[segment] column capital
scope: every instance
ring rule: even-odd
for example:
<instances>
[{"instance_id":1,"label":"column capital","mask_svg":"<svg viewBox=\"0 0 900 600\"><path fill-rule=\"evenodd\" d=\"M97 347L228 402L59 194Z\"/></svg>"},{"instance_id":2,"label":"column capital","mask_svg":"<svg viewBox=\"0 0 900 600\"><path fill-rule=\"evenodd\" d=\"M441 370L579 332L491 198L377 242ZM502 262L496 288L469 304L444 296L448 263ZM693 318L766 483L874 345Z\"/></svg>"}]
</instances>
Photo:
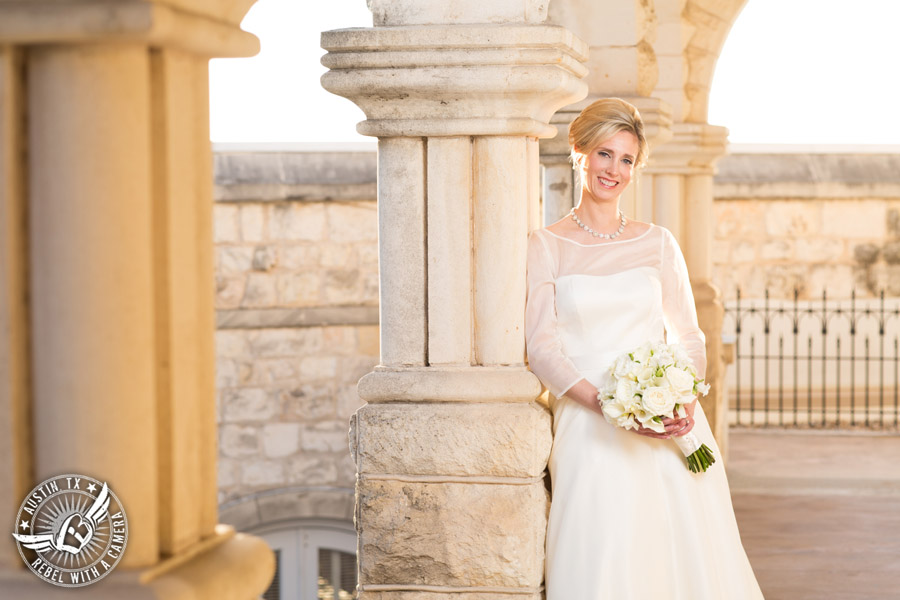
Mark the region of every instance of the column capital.
<instances>
[{"instance_id":1,"label":"column capital","mask_svg":"<svg viewBox=\"0 0 900 600\"><path fill-rule=\"evenodd\" d=\"M259 52L259 41L254 35L240 29L239 22L253 0L243 0L217 12L212 5L226 3L183 0L165 3L155 0L95 0L84 2L52 0L35 0L27 2L0 2L0 44L27 45L126 42L142 43L150 46L179 48L194 54L219 57L236 57L251 56Z\"/></svg>"},{"instance_id":2,"label":"column capital","mask_svg":"<svg viewBox=\"0 0 900 600\"><path fill-rule=\"evenodd\" d=\"M328 51L321 63L331 70L322 76L322 84L328 91L350 99L364 111L368 119L356 125L360 134L381 137L410 137L476 135L517 135L547 137L555 135L556 129L547 123L559 107L584 97L588 86L581 80L588 72L582 63L587 59L587 45L561 26L520 24L508 25L477 24L473 25L436 25L334 30L322 33L322 47Z\"/></svg>"},{"instance_id":3,"label":"column capital","mask_svg":"<svg viewBox=\"0 0 900 600\"><path fill-rule=\"evenodd\" d=\"M715 162L727 153L728 131L725 127L696 123L677 123L672 126L673 135L671 139L654 150L650 165L644 171L651 174L706 175L713 175Z\"/></svg>"}]
</instances>

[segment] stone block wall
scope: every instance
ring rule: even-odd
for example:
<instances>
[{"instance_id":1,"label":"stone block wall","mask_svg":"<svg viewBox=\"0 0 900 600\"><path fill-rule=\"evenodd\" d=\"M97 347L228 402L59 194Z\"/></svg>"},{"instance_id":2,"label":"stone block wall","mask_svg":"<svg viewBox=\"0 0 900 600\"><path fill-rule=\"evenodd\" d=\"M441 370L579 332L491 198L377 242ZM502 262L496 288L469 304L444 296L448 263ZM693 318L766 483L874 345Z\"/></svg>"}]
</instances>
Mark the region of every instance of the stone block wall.
<instances>
[{"instance_id":1,"label":"stone block wall","mask_svg":"<svg viewBox=\"0 0 900 600\"><path fill-rule=\"evenodd\" d=\"M377 305L378 293L375 204L373 200L341 202L334 200L320 201L310 200L257 202L249 201L219 202L214 206L216 254L216 307L221 310Z\"/></svg>"},{"instance_id":2,"label":"stone block wall","mask_svg":"<svg viewBox=\"0 0 900 600\"><path fill-rule=\"evenodd\" d=\"M855 288L858 297L874 297L884 289L886 296L900 296L900 159L886 154L735 154L722 159L715 182L714 223L714 282L722 291L726 301L734 299L739 286L743 298L762 298L767 288L771 298L792 298L794 288L798 288L800 299L819 299L824 289L832 299L847 298Z\"/></svg>"},{"instance_id":3,"label":"stone block wall","mask_svg":"<svg viewBox=\"0 0 900 600\"><path fill-rule=\"evenodd\" d=\"M219 424L219 500L223 506L271 490L329 488L351 496L356 472L348 448L349 418L360 405L356 382L378 362L378 289L374 153L251 153L225 152L216 154L216 201L214 207L217 328L217 396ZM371 172L358 168L370 162Z\"/></svg>"},{"instance_id":4,"label":"stone block wall","mask_svg":"<svg viewBox=\"0 0 900 600\"><path fill-rule=\"evenodd\" d=\"M357 381L377 363L378 334L376 325L287 328L233 329L217 331L218 402L220 455L219 460L220 501L224 502L265 489L298 486L331 486L351 488L355 479L355 469L348 450L348 418L361 404L356 389Z\"/></svg>"}]
</instances>

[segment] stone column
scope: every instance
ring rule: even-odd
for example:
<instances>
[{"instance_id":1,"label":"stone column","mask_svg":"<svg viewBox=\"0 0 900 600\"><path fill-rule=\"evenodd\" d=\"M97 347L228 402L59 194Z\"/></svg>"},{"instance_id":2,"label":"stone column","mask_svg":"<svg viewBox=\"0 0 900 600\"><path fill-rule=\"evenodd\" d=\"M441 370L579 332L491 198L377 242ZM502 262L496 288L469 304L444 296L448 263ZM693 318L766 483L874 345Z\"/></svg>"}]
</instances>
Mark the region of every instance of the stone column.
<instances>
[{"instance_id":1,"label":"stone column","mask_svg":"<svg viewBox=\"0 0 900 600\"><path fill-rule=\"evenodd\" d=\"M676 123L673 127L674 134L672 140L656 148L646 173L653 181L653 218L655 222L670 229L679 242L686 260L697 307L699 323L707 338L707 367L706 378L711 386L711 393L701 400L711 426L723 453L727 453L727 407L725 403L725 366L721 335L724 312L720 291L711 283L712 265L711 251L714 226L712 204L712 181L715 161L726 153L727 129L706 124Z\"/></svg>"},{"instance_id":2,"label":"stone column","mask_svg":"<svg viewBox=\"0 0 900 600\"><path fill-rule=\"evenodd\" d=\"M581 192L581 178L573 168L570 156L570 149L567 142L569 125L589 102L583 101L557 111L553 116L550 123L557 129L554 137L540 140L539 144L543 178L541 200L543 221L537 226L541 227L549 225L564 217L579 200Z\"/></svg>"},{"instance_id":3,"label":"stone column","mask_svg":"<svg viewBox=\"0 0 900 600\"><path fill-rule=\"evenodd\" d=\"M363 599L522 597L540 599L548 496L543 479L551 442L550 413L538 401L541 384L524 366L525 236L538 218L538 138L555 133L547 123L555 110L584 96L584 45L561 27L541 25L545 2L511 1L472 3L450 12L437 3L371 2L376 27L324 32L324 87L357 103L368 116L357 130L379 138L378 199L381 330L381 364L359 382L359 395L368 402L351 419L351 448L358 470L356 501L360 592Z\"/></svg>"},{"instance_id":4,"label":"stone column","mask_svg":"<svg viewBox=\"0 0 900 600\"><path fill-rule=\"evenodd\" d=\"M208 127L208 58L253 54L258 42L237 27L244 11L204 2L181 1L178 8L156 2L35 2L0 5L0 221L3 243L0 247L0 354L5 372L0 390L0 421L6 451L0 453L0 477L7 483L0 500L1 512L12 516L30 488L47 477L78 472L109 482L129 517L129 541L121 563L106 581L91 588L92 597L253 598L264 590L273 572L272 556L263 542L217 525L211 158ZM27 572L10 543L3 549L0 585L16 598L64 596L68 590L53 588Z\"/></svg>"}]
</instances>

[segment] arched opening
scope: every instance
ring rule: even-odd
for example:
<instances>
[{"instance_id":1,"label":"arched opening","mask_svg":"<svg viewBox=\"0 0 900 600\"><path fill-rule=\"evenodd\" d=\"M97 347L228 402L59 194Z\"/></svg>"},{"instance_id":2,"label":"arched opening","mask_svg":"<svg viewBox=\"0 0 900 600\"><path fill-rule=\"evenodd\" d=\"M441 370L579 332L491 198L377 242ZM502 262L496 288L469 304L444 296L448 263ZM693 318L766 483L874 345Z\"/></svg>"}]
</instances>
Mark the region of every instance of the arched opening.
<instances>
[{"instance_id":1,"label":"arched opening","mask_svg":"<svg viewBox=\"0 0 900 600\"><path fill-rule=\"evenodd\" d=\"M262 597L266 600L353 600L358 597L357 589L356 531L345 523L331 523L320 520L312 520L286 526L282 525L251 531L267 542L276 554L276 572L272 582Z\"/></svg>"}]
</instances>

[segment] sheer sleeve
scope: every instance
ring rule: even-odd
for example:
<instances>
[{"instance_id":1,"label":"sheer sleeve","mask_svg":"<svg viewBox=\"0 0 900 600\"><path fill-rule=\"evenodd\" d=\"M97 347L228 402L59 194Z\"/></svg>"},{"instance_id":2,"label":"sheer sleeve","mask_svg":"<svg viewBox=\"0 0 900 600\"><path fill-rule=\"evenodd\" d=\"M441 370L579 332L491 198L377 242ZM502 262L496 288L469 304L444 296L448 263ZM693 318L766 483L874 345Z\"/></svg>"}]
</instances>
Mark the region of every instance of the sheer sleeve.
<instances>
[{"instance_id":1,"label":"sheer sleeve","mask_svg":"<svg viewBox=\"0 0 900 600\"><path fill-rule=\"evenodd\" d=\"M671 232L663 229L661 274L664 320L667 333L667 343L679 343L684 347L691 358L701 378L705 377L707 359L706 355L705 336L699 326L694 298L684 257L678 244Z\"/></svg>"},{"instance_id":2,"label":"sheer sleeve","mask_svg":"<svg viewBox=\"0 0 900 600\"><path fill-rule=\"evenodd\" d=\"M557 330L557 317L555 297L555 260L539 232L530 233L527 256L527 293L525 322L526 344L529 367L539 378L554 396L559 397L566 393L572 386L583 378L570 359L564 355Z\"/></svg>"}]
</instances>

